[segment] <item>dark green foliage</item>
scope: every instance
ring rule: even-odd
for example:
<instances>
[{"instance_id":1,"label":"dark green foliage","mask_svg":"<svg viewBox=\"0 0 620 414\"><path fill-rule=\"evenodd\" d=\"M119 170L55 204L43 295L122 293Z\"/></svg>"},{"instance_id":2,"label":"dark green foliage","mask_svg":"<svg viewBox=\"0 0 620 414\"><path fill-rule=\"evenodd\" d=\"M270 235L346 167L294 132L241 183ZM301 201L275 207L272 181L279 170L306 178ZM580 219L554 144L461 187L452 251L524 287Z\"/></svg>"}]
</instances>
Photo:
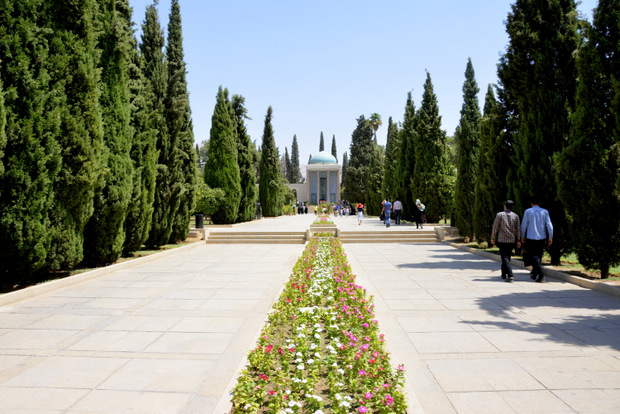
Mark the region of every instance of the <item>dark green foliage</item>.
<instances>
[{"instance_id":1,"label":"dark green foliage","mask_svg":"<svg viewBox=\"0 0 620 414\"><path fill-rule=\"evenodd\" d=\"M223 90L221 85L218 90L217 98L212 119L212 124L210 133L209 154L204 172L205 183L211 188L221 188L225 194L225 198L217 211L213 213L212 219L215 224L231 224L236 222L238 216L241 197L240 172L238 162L238 148L236 134L233 122L230 117L228 98L228 90Z\"/></svg>"},{"instance_id":2,"label":"dark green foliage","mask_svg":"<svg viewBox=\"0 0 620 414\"><path fill-rule=\"evenodd\" d=\"M510 146L505 139L504 124L504 118L501 105L495 98L493 87L489 85L486 93L483 118L481 120L479 153L477 161L477 171L475 183L474 232L478 241L490 242L492 227L496 213L503 209L503 203L508 197L508 191L506 181L506 177L511 167L511 157Z\"/></svg>"},{"instance_id":3,"label":"dark green foliage","mask_svg":"<svg viewBox=\"0 0 620 414\"><path fill-rule=\"evenodd\" d=\"M570 246L567 229L567 221L563 205L558 197L553 162L554 153L562 150L569 132L569 110L574 104L576 74L575 61L575 52L579 45L578 23L574 0L551 0L543 2L532 0L518 0L513 5L508 17L506 26L510 41L498 67L498 75L507 94L518 103L518 124L514 147L515 155L516 174L509 182L516 204L517 212L521 213L531 195L537 195L542 201L541 205L549 210L554 227L554 242L550 250L553 264L558 264L562 252Z\"/></svg>"},{"instance_id":4,"label":"dark green foliage","mask_svg":"<svg viewBox=\"0 0 620 414\"><path fill-rule=\"evenodd\" d=\"M148 105L150 109L150 115L148 123L151 129L156 132L156 149L158 157L156 169L156 182L151 225L149 236L145 244L150 248L161 246L167 243L172 232L174 213L178 208L180 199L173 197L177 187L173 187L172 174L170 170L170 162L174 159L165 114L165 100L167 85L167 67L164 57L164 36L159 21L157 10L153 5L149 5L146 10L145 21L142 27L142 34L140 48L143 61L143 73L148 85L150 101Z\"/></svg>"},{"instance_id":5,"label":"dark green foliage","mask_svg":"<svg viewBox=\"0 0 620 414\"><path fill-rule=\"evenodd\" d=\"M620 176L620 161L617 150L620 143L620 86L618 77L620 73L620 0L601 0L594 12L593 24L585 30L586 42L579 52L577 63L579 77L576 99L568 145L556 157L558 193L570 216L570 228L575 249L580 263L586 267L600 270L602 279L608 277L610 267L620 263L620 195L615 189L615 184Z\"/></svg>"},{"instance_id":6,"label":"dark green foliage","mask_svg":"<svg viewBox=\"0 0 620 414\"><path fill-rule=\"evenodd\" d=\"M346 173L344 179L343 197L348 201L356 203L361 202L366 204L365 196L366 194L366 180L370 163L373 156L373 128L362 114L357 120L357 126L352 135L352 139L350 147L350 157L346 169Z\"/></svg>"},{"instance_id":7,"label":"dark green foliage","mask_svg":"<svg viewBox=\"0 0 620 414\"><path fill-rule=\"evenodd\" d=\"M282 195L281 176L279 156L275 143L273 128L271 123L272 115L272 108L269 106L265 119L264 130L261 148L260 171L259 196L263 216L270 217L275 217L282 214Z\"/></svg>"},{"instance_id":8,"label":"dark green foliage","mask_svg":"<svg viewBox=\"0 0 620 414\"><path fill-rule=\"evenodd\" d=\"M237 221L242 222L253 220L256 214L256 204L258 195L258 191L256 185L256 175L254 163L254 157L252 152L253 146L245 125L245 119L247 119L247 110L244 105L246 99L240 95L233 95L231 104L233 123L235 128L238 148L238 163L240 176L241 196Z\"/></svg>"},{"instance_id":9,"label":"dark green foliage","mask_svg":"<svg viewBox=\"0 0 620 414\"><path fill-rule=\"evenodd\" d=\"M51 240L45 266L52 270L72 268L82 261L84 229L93 212L93 201L96 189L102 186L102 172L105 165L101 111L99 102L100 94L97 65L99 58L96 48L96 29L97 3L93 0L61 1L47 2L45 15L51 30L49 56L51 61L49 71L58 92L63 95L59 104L60 132L57 139L62 151L61 169L54 178L54 202L49 211L50 219L48 234Z\"/></svg>"},{"instance_id":10,"label":"dark green foliage","mask_svg":"<svg viewBox=\"0 0 620 414\"><path fill-rule=\"evenodd\" d=\"M424 91L421 106L416 116L417 138L414 142L415 165L414 169L412 191L414 199L420 199L426 207L425 213L428 222L436 222L447 213L447 208L450 201L450 182L449 177L452 172L449 165L445 131L441 130L441 119L439 112L437 100L429 72L424 87Z\"/></svg>"},{"instance_id":11,"label":"dark green foliage","mask_svg":"<svg viewBox=\"0 0 620 414\"><path fill-rule=\"evenodd\" d=\"M397 192L398 188L398 173L400 148L398 125L392 122L392 117L389 116L386 146L384 160L384 169L382 185L382 194L389 197L393 200L400 199L401 195Z\"/></svg>"},{"instance_id":12,"label":"dark green foliage","mask_svg":"<svg viewBox=\"0 0 620 414\"><path fill-rule=\"evenodd\" d=\"M131 60L128 66L130 95L131 119L131 126L134 132L131 150L131 158L133 165L133 181L131 197L124 225L125 233L125 243L123 249L123 254L128 255L132 252L139 250L146 241L150 231L154 207L157 164L158 155L156 147L157 132L154 127L156 118L152 116L151 108L155 101L151 84L142 74L143 61L138 52L136 39L132 38Z\"/></svg>"},{"instance_id":13,"label":"dark green foliage","mask_svg":"<svg viewBox=\"0 0 620 414\"><path fill-rule=\"evenodd\" d=\"M7 143L6 130L5 131L6 123L6 113L4 103L4 94L2 81L0 77L0 178L4 172L4 166L2 160L4 156L4 152L3 151Z\"/></svg>"},{"instance_id":14,"label":"dark green foliage","mask_svg":"<svg viewBox=\"0 0 620 414\"><path fill-rule=\"evenodd\" d=\"M324 137L322 130L320 136L319 151L321 152L325 150Z\"/></svg>"},{"instance_id":15,"label":"dark green foliage","mask_svg":"<svg viewBox=\"0 0 620 414\"><path fill-rule=\"evenodd\" d=\"M417 116L411 92L408 92L404 116L403 127L398 133L398 168L396 172L394 193L391 197L398 197L403 204L403 208L402 215L403 219L413 220L414 216L414 207L416 198L412 191L413 179L415 168L415 144L418 140L417 123Z\"/></svg>"},{"instance_id":16,"label":"dark green foliage","mask_svg":"<svg viewBox=\"0 0 620 414\"><path fill-rule=\"evenodd\" d=\"M480 139L480 113L477 95L479 91L475 78L474 69L470 59L468 59L465 74L465 81L463 85L463 102L460 121L455 134L457 161L457 177L454 198L454 210L456 225L460 235L472 239L474 235L474 218L476 173L479 143Z\"/></svg>"},{"instance_id":17,"label":"dark green foliage","mask_svg":"<svg viewBox=\"0 0 620 414\"><path fill-rule=\"evenodd\" d=\"M383 147L373 142L373 151L369 166L367 170L365 196L366 211L368 215L378 216L381 212L382 206L382 201L384 200L385 196L382 191L382 185L384 177L384 154Z\"/></svg>"},{"instance_id":18,"label":"dark green foliage","mask_svg":"<svg viewBox=\"0 0 620 414\"><path fill-rule=\"evenodd\" d=\"M172 218L171 222L172 230L168 242L173 243L185 240L189 231L189 222L196 200L197 167L194 146L194 137L186 78L186 68L184 60L184 56L180 7L178 0L172 0L168 29L168 42L166 50L166 57L168 73L165 103L165 114L171 149L168 166L172 187L172 198L179 207L171 211Z\"/></svg>"},{"instance_id":19,"label":"dark green foliage","mask_svg":"<svg viewBox=\"0 0 620 414\"><path fill-rule=\"evenodd\" d=\"M291 163L287 147L285 147L285 153L283 158L282 169L282 174L283 174L286 181L286 182L291 183L291 172L292 170Z\"/></svg>"},{"instance_id":20,"label":"dark green foliage","mask_svg":"<svg viewBox=\"0 0 620 414\"><path fill-rule=\"evenodd\" d=\"M338 156L336 142L335 135L333 135L331 147L331 154L333 155L336 160L338 160Z\"/></svg>"},{"instance_id":21,"label":"dark green foliage","mask_svg":"<svg viewBox=\"0 0 620 414\"><path fill-rule=\"evenodd\" d=\"M48 231L50 223L49 211L54 202L53 185L61 166L61 149L57 138L61 133L60 106L65 99L64 90L59 81L50 52L51 31L46 28L48 21L44 8L46 2L42 1L4 2L0 15L0 76L2 83L5 115L0 117L4 121L0 133L7 133L0 136L4 174L0 174L0 274L1 282L27 276L44 268L51 240Z\"/></svg>"},{"instance_id":22,"label":"dark green foliage","mask_svg":"<svg viewBox=\"0 0 620 414\"><path fill-rule=\"evenodd\" d=\"M348 165L348 154L349 153L345 152L343 154L341 170L341 187L345 186L344 185L345 178L346 172Z\"/></svg>"},{"instance_id":23,"label":"dark green foliage","mask_svg":"<svg viewBox=\"0 0 620 414\"><path fill-rule=\"evenodd\" d=\"M301 170L300 172L299 150L296 135L294 135L291 150L291 177L293 181L290 182L296 183L300 183L302 179Z\"/></svg>"},{"instance_id":24,"label":"dark green foliage","mask_svg":"<svg viewBox=\"0 0 620 414\"><path fill-rule=\"evenodd\" d=\"M99 65L101 72L101 96L100 100L104 124L104 150L100 155L105 163L102 179L102 186L95 192L94 213L84 230L84 262L90 265L98 265L115 262L121 255L125 237L124 224L132 191L132 164L130 153L132 139L128 68L130 61L130 54L133 35L131 28L131 11L127 0L107 0L101 3L100 22L102 31L98 39L98 48L102 50Z\"/></svg>"}]
</instances>

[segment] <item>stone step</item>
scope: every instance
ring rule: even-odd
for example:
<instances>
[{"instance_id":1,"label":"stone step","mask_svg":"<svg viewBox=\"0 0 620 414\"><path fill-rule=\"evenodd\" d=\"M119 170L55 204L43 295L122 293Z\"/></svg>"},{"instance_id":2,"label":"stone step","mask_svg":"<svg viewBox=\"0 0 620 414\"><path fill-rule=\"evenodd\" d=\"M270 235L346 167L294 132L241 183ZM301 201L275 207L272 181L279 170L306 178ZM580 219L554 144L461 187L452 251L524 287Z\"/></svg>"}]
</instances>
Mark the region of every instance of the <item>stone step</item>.
<instances>
[{"instance_id":1,"label":"stone step","mask_svg":"<svg viewBox=\"0 0 620 414\"><path fill-rule=\"evenodd\" d=\"M306 233L304 232L242 232L218 231L209 233L206 242L210 244L250 244L254 243L259 244L265 244L269 243L278 244L298 244L305 243Z\"/></svg>"},{"instance_id":2,"label":"stone step","mask_svg":"<svg viewBox=\"0 0 620 414\"><path fill-rule=\"evenodd\" d=\"M383 231L370 231L348 232L340 232L340 239L342 243L435 243L439 241L436 233L434 230L420 231L385 230Z\"/></svg>"},{"instance_id":3,"label":"stone step","mask_svg":"<svg viewBox=\"0 0 620 414\"><path fill-rule=\"evenodd\" d=\"M388 239L368 238L341 238L341 243L437 243L439 239L435 238L392 238Z\"/></svg>"}]
</instances>

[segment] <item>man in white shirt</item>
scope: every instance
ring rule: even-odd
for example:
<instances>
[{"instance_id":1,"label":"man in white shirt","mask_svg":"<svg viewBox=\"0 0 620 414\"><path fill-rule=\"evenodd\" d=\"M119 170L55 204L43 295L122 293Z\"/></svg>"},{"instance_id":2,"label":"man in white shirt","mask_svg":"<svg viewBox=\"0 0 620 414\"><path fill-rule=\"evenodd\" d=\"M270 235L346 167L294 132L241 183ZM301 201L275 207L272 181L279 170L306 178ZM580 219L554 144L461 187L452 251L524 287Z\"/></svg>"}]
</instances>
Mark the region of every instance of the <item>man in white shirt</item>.
<instances>
[{"instance_id":1,"label":"man in white shirt","mask_svg":"<svg viewBox=\"0 0 620 414\"><path fill-rule=\"evenodd\" d=\"M402 209L403 208L402 204L399 200L398 198L397 198L393 205L393 207L395 215L395 224L400 226Z\"/></svg>"},{"instance_id":2,"label":"man in white shirt","mask_svg":"<svg viewBox=\"0 0 620 414\"><path fill-rule=\"evenodd\" d=\"M553 229L548 210L539 207L539 198L532 197L530 201L531 207L525 211L521 225L521 237L526 249L532 260L532 267L531 278L540 283L544 281L544 276L541 265L541 261L544 250L546 244L551 245L553 241Z\"/></svg>"}]
</instances>

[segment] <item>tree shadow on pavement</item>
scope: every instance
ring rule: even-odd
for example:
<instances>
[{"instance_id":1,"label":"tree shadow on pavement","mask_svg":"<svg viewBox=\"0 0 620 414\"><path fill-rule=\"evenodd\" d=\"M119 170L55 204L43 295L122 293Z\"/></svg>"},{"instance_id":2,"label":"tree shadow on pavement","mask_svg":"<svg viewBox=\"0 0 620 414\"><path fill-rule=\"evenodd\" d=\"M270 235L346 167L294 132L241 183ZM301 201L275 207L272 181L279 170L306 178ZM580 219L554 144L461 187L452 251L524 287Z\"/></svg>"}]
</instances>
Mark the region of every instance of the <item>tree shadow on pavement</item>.
<instances>
[{"instance_id":1,"label":"tree shadow on pavement","mask_svg":"<svg viewBox=\"0 0 620 414\"><path fill-rule=\"evenodd\" d=\"M491 304L501 304L505 310L488 312L495 317L488 320L468 320L461 317L462 321L477 330L484 326L486 330L495 328L503 330L510 330L535 333L546 336L546 340L580 346L608 347L620 351L620 298L577 288L558 291L544 291L512 293L477 299L481 309L488 309Z\"/></svg>"}]
</instances>

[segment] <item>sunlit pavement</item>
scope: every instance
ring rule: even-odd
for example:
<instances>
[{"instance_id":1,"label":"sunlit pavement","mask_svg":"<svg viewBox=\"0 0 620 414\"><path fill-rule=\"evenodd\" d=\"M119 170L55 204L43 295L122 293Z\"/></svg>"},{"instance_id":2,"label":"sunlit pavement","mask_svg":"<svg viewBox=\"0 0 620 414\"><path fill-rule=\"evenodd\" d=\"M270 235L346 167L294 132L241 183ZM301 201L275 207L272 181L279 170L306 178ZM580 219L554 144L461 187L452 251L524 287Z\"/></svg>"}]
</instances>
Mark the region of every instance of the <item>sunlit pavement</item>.
<instances>
[{"instance_id":1,"label":"sunlit pavement","mask_svg":"<svg viewBox=\"0 0 620 414\"><path fill-rule=\"evenodd\" d=\"M202 242L146 262L111 269L111 273L0 307L0 413L226 413L230 407L228 394L264 322L267 313L305 245L301 244L206 244ZM504 283L499 277L499 263L440 244L344 244L357 281L375 295L377 317L392 354L392 364L405 363L410 413L620 413L620 299L552 279L542 285L532 282L526 272L516 268L515 283ZM235 231L304 231L316 217L311 214L262 220L231 227ZM386 230L378 219L365 219L360 227L355 216L333 218L340 230ZM404 225L399 227L416 231L415 226Z\"/></svg>"}]
</instances>

